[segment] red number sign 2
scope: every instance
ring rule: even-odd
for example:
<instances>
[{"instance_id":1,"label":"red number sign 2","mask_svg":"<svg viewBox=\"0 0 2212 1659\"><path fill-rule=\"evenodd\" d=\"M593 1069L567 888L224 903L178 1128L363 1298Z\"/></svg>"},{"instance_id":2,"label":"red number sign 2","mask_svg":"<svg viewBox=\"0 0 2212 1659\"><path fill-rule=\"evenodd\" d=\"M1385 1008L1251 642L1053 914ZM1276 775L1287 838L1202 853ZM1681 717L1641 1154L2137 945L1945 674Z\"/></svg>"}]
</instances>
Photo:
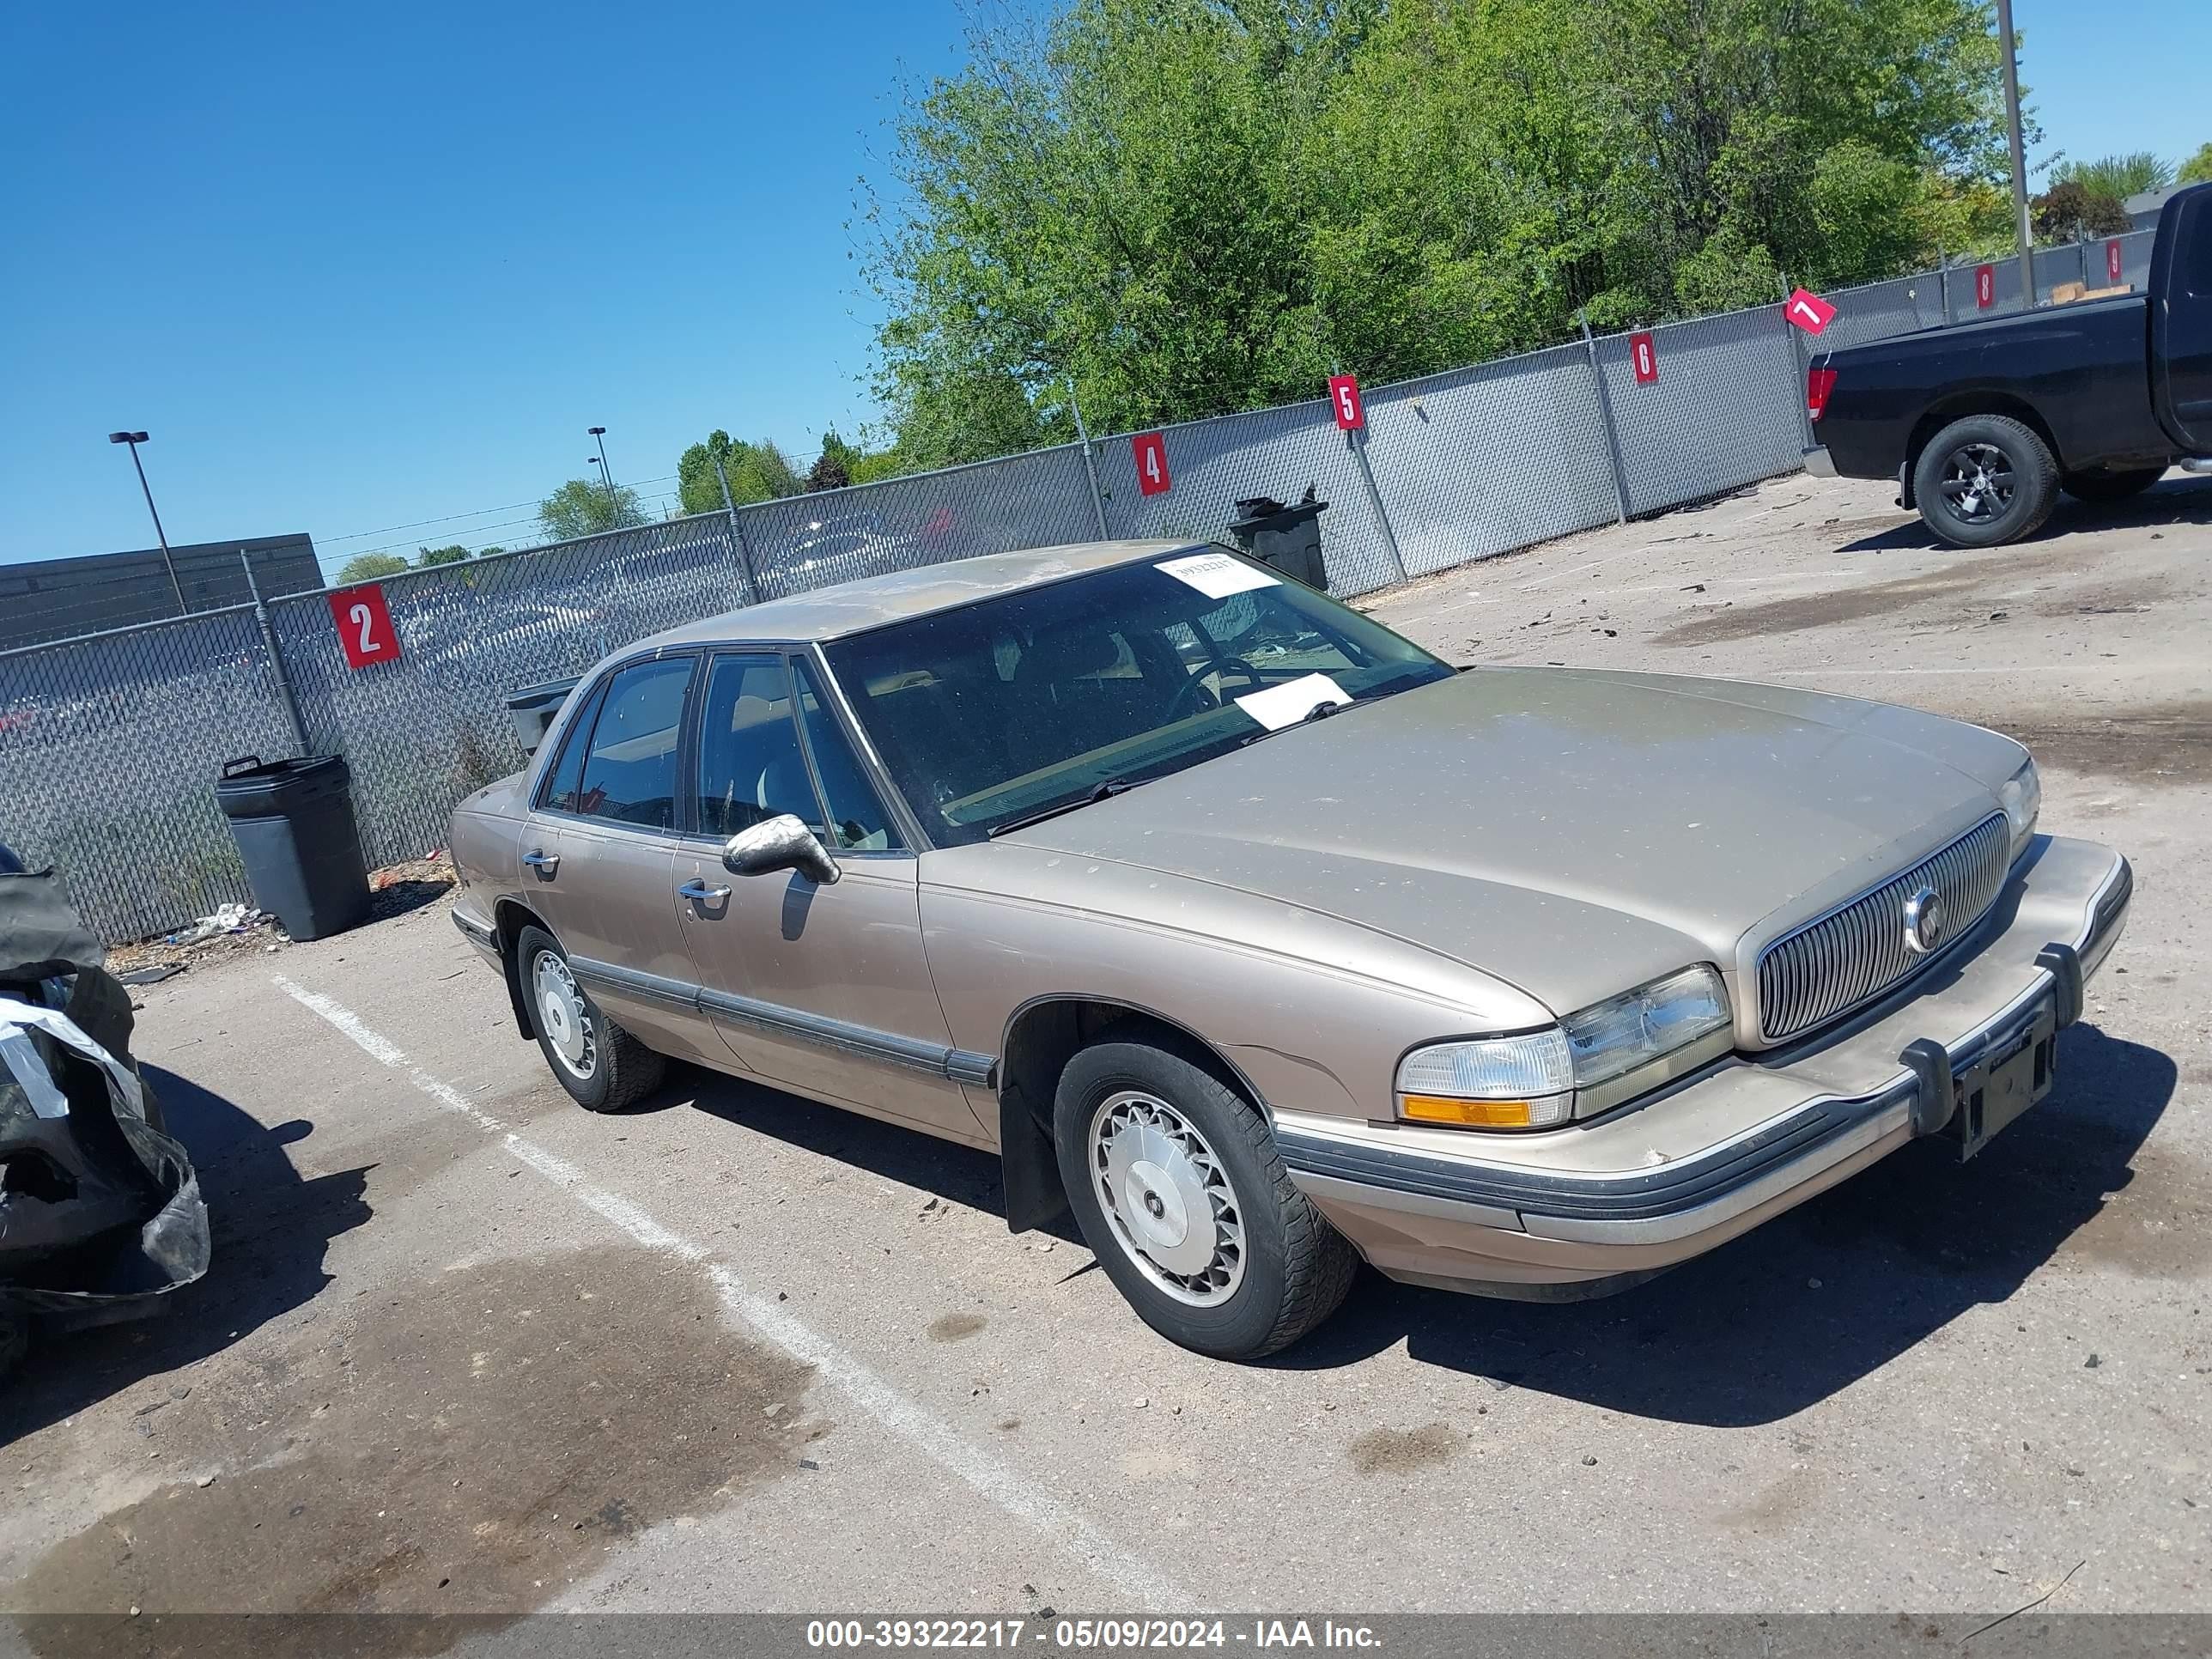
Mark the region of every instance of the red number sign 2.
<instances>
[{"instance_id":1,"label":"red number sign 2","mask_svg":"<svg viewBox=\"0 0 2212 1659\"><path fill-rule=\"evenodd\" d=\"M1659 379L1656 358L1656 347L1653 334L1648 331L1632 332L1629 337L1632 369L1636 383L1641 385L1656 384Z\"/></svg>"},{"instance_id":2,"label":"red number sign 2","mask_svg":"<svg viewBox=\"0 0 2212 1659\"><path fill-rule=\"evenodd\" d=\"M1976 267L1974 276L1976 304L1978 308L1989 308L1994 304L1995 276L1995 267L1993 264L1982 264Z\"/></svg>"},{"instance_id":3,"label":"red number sign 2","mask_svg":"<svg viewBox=\"0 0 2212 1659\"><path fill-rule=\"evenodd\" d=\"M1340 374L1330 377L1328 383L1333 413L1338 428L1347 431L1364 427L1364 408L1356 376L1347 374Z\"/></svg>"},{"instance_id":4,"label":"red number sign 2","mask_svg":"<svg viewBox=\"0 0 2212 1659\"><path fill-rule=\"evenodd\" d=\"M349 666L356 670L382 663L399 661L401 653L397 634L380 585L370 585L331 592L327 599Z\"/></svg>"},{"instance_id":5,"label":"red number sign 2","mask_svg":"<svg viewBox=\"0 0 2212 1659\"><path fill-rule=\"evenodd\" d=\"M1171 480L1163 434L1154 431L1133 435L1132 439L1133 453L1141 495L1147 496L1166 493L1171 489Z\"/></svg>"}]
</instances>

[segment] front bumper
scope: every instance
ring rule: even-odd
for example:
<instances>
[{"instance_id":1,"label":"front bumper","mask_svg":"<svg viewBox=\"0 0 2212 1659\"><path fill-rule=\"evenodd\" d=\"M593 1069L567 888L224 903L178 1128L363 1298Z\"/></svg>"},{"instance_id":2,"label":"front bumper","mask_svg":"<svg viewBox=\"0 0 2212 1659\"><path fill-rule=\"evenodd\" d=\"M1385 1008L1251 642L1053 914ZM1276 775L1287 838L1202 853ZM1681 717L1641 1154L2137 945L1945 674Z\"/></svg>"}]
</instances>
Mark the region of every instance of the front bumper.
<instances>
[{"instance_id":1,"label":"front bumper","mask_svg":"<svg viewBox=\"0 0 2212 1659\"><path fill-rule=\"evenodd\" d=\"M1294 1180L1379 1268L1403 1279L1514 1295L1586 1293L1596 1280L1644 1274L1703 1252L1833 1184L1917 1135L1952 1132L1970 1152L1978 1145L1979 1085L1996 1063L2045 1042L2081 1014L2084 981L2102 965L2124 927L2133 883L2126 860L2092 843L2038 836L1987 915L1923 974L1841 1024L1783 1049L1728 1058L1606 1117L1542 1134L1474 1139L1466 1133L1276 1110L1276 1139Z\"/></svg>"}]
</instances>

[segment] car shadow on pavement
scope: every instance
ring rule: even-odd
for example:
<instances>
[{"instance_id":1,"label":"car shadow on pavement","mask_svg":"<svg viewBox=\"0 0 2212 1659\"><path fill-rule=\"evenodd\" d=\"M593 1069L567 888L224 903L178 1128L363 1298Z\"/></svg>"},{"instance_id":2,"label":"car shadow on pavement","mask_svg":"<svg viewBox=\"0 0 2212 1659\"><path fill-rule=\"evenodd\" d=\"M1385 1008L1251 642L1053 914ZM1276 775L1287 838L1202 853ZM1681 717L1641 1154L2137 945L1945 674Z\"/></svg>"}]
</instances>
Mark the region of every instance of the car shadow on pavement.
<instances>
[{"instance_id":1,"label":"car shadow on pavement","mask_svg":"<svg viewBox=\"0 0 2212 1659\"><path fill-rule=\"evenodd\" d=\"M2020 544L2031 544L2075 532L2135 528L2160 529L2180 525L2212 526L2212 478L2185 477L2169 478L2136 495L2112 502L2089 503L2063 495L2046 524ZM1947 549L1917 517L1841 545L1839 553L1856 553L1936 549L1971 555L1975 549Z\"/></svg>"},{"instance_id":2,"label":"car shadow on pavement","mask_svg":"<svg viewBox=\"0 0 2212 1659\"><path fill-rule=\"evenodd\" d=\"M143 1071L161 1104L169 1131L190 1152L209 1211L212 1243L210 1271L203 1279L171 1294L167 1309L145 1319L72 1331L41 1333L19 1374L0 1393L0 1443L7 1443L152 1376L171 1372L232 1346L262 1325L311 1299L331 1280L322 1267L327 1241L370 1218L364 1195L369 1165L302 1180L284 1148L312 1134L313 1124L302 1119L268 1127L228 1099L165 1069L146 1065Z\"/></svg>"},{"instance_id":3,"label":"car shadow on pavement","mask_svg":"<svg viewBox=\"0 0 2212 1659\"><path fill-rule=\"evenodd\" d=\"M1709 1426L1746 1426L1782 1419L1840 1390L1922 1342L1976 1304L2005 1302L2033 1272L2061 1254L2130 1273L2187 1279L2212 1264L2212 1243L2196 1224L2178 1231L2141 1218L2176 1199L2169 1182L2197 1191L2203 1177L2158 1162L2148 1191L2138 1179L2136 1152L2171 1099L2178 1073L2168 1055L2081 1024L2061 1038L2059 1079L2053 1094L1962 1167L1947 1140L1919 1142L1714 1252L1613 1297L1557 1304L1500 1301L1398 1285L1368 1272L1336 1320L1268 1364L1293 1370L1346 1365L1404 1340L1413 1360L1486 1378L1493 1387L1531 1389L1637 1416ZM2047 1331L2019 1340L2045 1346L2062 1338Z\"/></svg>"},{"instance_id":4,"label":"car shadow on pavement","mask_svg":"<svg viewBox=\"0 0 2212 1659\"><path fill-rule=\"evenodd\" d=\"M672 1069L669 1083L647 1101L646 1109L684 1104L811 1153L1002 1219L1006 1212L1000 1160L995 1154L943 1139L927 1133L826 1105L763 1085L689 1066ZM1082 1243L1072 1218L1064 1215L1039 1230L1069 1243Z\"/></svg>"}]
</instances>

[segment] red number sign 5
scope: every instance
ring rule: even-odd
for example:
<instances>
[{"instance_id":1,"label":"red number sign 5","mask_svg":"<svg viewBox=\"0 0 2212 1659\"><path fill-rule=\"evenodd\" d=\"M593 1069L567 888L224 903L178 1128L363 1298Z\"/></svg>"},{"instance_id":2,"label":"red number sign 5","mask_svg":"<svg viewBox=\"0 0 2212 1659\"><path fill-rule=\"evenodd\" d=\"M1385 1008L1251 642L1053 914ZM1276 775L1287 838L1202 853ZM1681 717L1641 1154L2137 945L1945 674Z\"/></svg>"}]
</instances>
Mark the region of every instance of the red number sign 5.
<instances>
[{"instance_id":1,"label":"red number sign 5","mask_svg":"<svg viewBox=\"0 0 2212 1659\"><path fill-rule=\"evenodd\" d=\"M1349 374L1331 376L1328 382L1333 414L1339 428L1347 431L1364 427L1364 409L1356 377Z\"/></svg>"}]
</instances>

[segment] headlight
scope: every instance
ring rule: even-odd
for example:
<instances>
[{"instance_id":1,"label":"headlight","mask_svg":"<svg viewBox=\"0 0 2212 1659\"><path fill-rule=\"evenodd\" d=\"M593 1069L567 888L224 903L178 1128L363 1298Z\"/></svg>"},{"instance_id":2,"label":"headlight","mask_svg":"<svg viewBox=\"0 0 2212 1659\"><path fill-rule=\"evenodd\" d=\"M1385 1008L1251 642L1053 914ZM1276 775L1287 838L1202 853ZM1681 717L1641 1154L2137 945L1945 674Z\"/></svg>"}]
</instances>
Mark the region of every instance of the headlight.
<instances>
[{"instance_id":1,"label":"headlight","mask_svg":"<svg viewBox=\"0 0 2212 1659\"><path fill-rule=\"evenodd\" d=\"M1480 1128L1547 1128L1567 1122L1577 1111L1601 1110L1674 1074L1669 1060L1702 1060L1727 1048L1730 1015L1724 984L1715 969L1701 963L1571 1014L1557 1024L1538 1031L1431 1045L1413 1050L1400 1063L1395 1085L1399 1115L1407 1121Z\"/></svg>"},{"instance_id":2,"label":"headlight","mask_svg":"<svg viewBox=\"0 0 2212 1659\"><path fill-rule=\"evenodd\" d=\"M2007 818L2010 836L2010 856L2016 860L2034 832L2042 795L2037 763L2030 757L1999 790L1999 800Z\"/></svg>"}]
</instances>

